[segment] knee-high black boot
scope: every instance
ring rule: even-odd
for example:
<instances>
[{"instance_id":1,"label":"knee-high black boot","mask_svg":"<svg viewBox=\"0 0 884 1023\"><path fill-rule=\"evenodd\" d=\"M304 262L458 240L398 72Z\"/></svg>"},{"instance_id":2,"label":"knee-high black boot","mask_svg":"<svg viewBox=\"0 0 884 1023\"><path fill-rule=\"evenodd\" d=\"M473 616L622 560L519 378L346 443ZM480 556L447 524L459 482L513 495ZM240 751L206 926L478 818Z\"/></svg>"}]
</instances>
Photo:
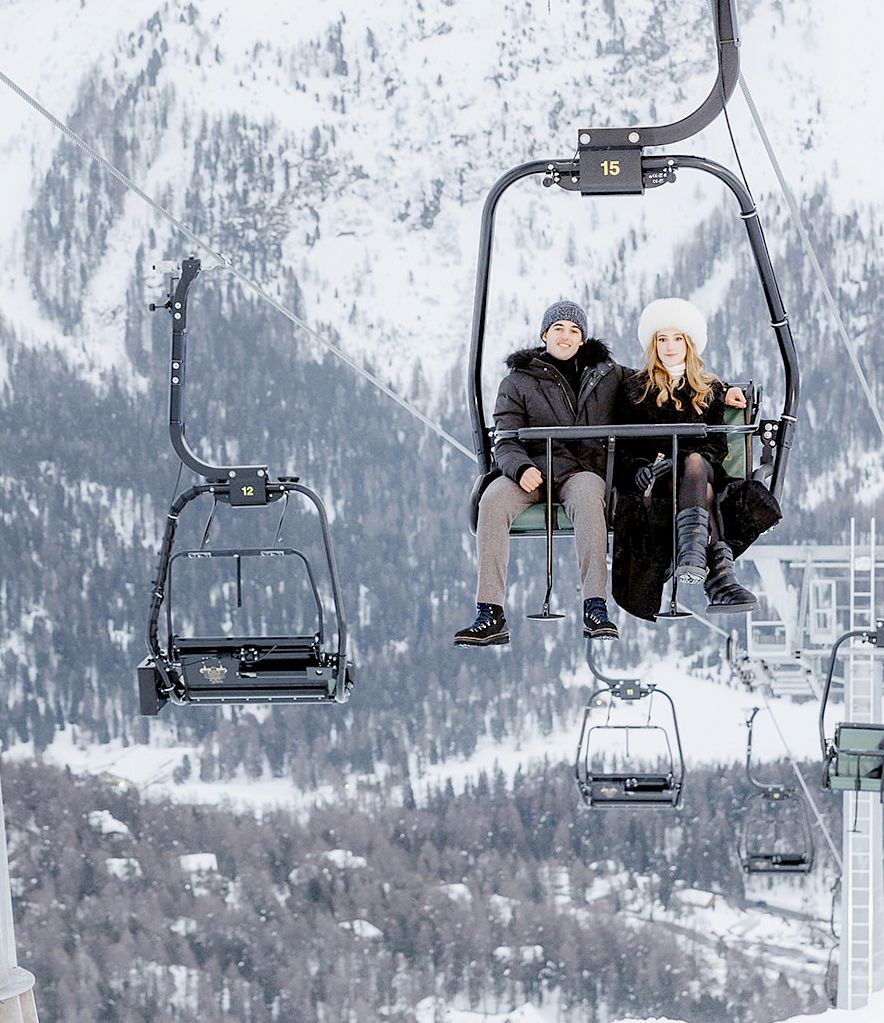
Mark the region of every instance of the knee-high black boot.
<instances>
[{"instance_id":1,"label":"knee-high black boot","mask_svg":"<svg viewBox=\"0 0 884 1023\"><path fill-rule=\"evenodd\" d=\"M676 519L677 545L675 574L679 582L688 583L702 582L706 574L707 560L707 547L709 539L709 512L705 508L697 506L686 508L678 512Z\"/></svg>"},{"instance_id":2,"label":"knee-high black boot","mask_svg":"<svg viewBox=\"0 0 884 1023\"><path fill-rule=\"evenodd\" d=\"M734 570L734 560L732 551L729 545L721 540L710 545L708 550L709 562L709 571L704 588L709 601L706 613L741 613L755 610L758 605L756 596L737 581Z\"/></svg>"}]
</instances>

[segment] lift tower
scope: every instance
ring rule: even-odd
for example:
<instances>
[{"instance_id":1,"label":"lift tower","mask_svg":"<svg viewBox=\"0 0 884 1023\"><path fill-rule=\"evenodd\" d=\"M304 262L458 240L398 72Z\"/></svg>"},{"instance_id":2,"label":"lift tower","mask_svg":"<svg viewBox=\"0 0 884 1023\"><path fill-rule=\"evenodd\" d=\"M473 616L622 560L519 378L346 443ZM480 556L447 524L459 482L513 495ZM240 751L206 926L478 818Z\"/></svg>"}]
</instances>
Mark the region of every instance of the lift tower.
<instances>
[{"instance_id":1,"label":"lift tower","mask_svg":"<svg viewBox=\"0 0 884 1023\"><path fill-rule=\"evenodd\" d=\"M839 1008L853 1009L866 1006L872 993L884 987L884 839L882 835L882 803L880 794L866 791L844 791L843 796L843 835L842 844L844 867L841 901L841 939L837 1004ZM852 722L873 724L882 722L881 658L875 656L874 648L860 646L854 642L849 648L845 679L845 719ZM875 523L873 518L870 531L870 551L865 551L857 543L855 521L851 520L850 541L850 594L849 613L851 630L874 629L876 621L876 572Z\"/></svg>"},{"instance_id":2,"label":"lift tower","mask_svg":"<svg viewBox=\"0 0 884 1023\"><path fill-rule=\"evenodd\" d=\"M0 1023L38 1023L33 991L35 979L30 972L19 967L17 961L6 838L2 791L0 791Z\"/></svg>"}]
</instances>

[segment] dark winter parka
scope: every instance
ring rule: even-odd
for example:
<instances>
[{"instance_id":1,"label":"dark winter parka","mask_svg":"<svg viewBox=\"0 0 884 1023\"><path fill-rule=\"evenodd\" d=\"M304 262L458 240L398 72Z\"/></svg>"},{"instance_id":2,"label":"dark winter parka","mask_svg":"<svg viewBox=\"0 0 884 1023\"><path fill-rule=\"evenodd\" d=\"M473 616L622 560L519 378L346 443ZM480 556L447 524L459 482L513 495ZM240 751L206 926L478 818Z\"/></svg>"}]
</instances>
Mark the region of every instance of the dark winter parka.
<instances>
[{"instance_id":1,"label":"dark winter parka","mask_svg":"<svg viewBox=\"0 0 884 1023\"><path fill-rule=\"evenodd\" d=\"M605 425L613 421L617 392L624 378L634 371L615 364L606 345L598 339L588 338L573 357L576 363L576 396L563 372L556 368L555 360L542 358L546 348L539 347L513 352L506 361L511 370L501 383L494 412L495 427L499 431L511 431L528 427ZM603 439L553 444L553 476L556 486L577 472L590 471L605 476L606 446ZM517 482L522 473L533 464L546 476L545 441L522 443L515 439L497 440L494 450L494 461L504 475Z\"/></svg>"},{"instance_id":2,"label":"dark winter parka","mask_svg":"<svg viewBox=\"0 0 884 1023\"><path fill-rule=\"evenodd\" d=\"M672 504L668 488L658 487L649 499L636 492L634 476L639 467L652 463L659 451L668 457L672 446L670 438L649 438L620 443L618 450L616 476L618 499L613 525L614 537L612 584L614 599L623 609L640 618L654 621L660 606L664 585L672 571ZM704 456L713 468L713 489L721 514L725 539L738 557L754 540L782 517L777 501L760 481L736 479L724 472L723 464L728 452L726 435L714 434L704 438L682 438L679 442L680 456L696 451ZM648 377L643 370L626 378L616 401L615 422L668 425L679 422L719 425L724 422L724 385L715 380L711 404L698 414L692 406L687 392L678 392L683 409L677 410L671 400L657 407L654 387L643 400L641 396Z\"/></svg>"}]
</instances>

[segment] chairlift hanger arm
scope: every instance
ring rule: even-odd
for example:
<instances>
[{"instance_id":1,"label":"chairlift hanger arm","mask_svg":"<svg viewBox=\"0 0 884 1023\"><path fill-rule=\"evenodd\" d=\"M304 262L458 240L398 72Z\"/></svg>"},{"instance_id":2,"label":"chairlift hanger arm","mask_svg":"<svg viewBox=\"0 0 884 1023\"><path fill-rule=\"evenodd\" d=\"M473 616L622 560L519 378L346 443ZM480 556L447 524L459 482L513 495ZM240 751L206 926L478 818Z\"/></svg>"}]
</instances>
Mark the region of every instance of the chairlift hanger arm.
<instances>
[{"instance_id":1,"label":"chairlift hanger arm","mask_svg":"<svg viewBox=\"0 0 884 1023\"><path fill-rule=\"evenodd\" d=\"M169 308L172 318L172 342L170 371L169 428L172 446L182 463L203 478L215 482L242 481L244 493L232 492L234 503L267 503L262 498L268 474L267 465L219 466L206 462L195 453L188 443L185 434L184 391L186 379L187 333L187 302L189 289L200 272L201 261L192 256L183 260L179 268L172 272L169 301L162 307Z\"/></svg>"},{"instance_id":2,"label":"chairlift hanger arm","mask_svg":"<svg viewBox=\"0 0 884 1023\"><path fill-rule=\"evenodd\" d=\"M861 638L864 642L872 644L880 648L884 647L884 620L878 619L875 629L859 629L848 631L838 638L833 645L825 684L821 700L818 722L821 751L824 759L828 756L829 746L825 734L825 727L824 718L830 693L838 651L842 643L852 638Z\"/></svg>"},{"instance_id":3,"label":"chairlift hanger arm","mask_svg":"<svg viewBox=\"0 0 884 1023\"><path fill-rule=\"evenodd\" d=\"M757 790L765 794L780 793L784 798L793 791L782 785L763 783L754 777L751 770L751 762L753 735L754 720L761 708L753 707L751 713L747 719L748 734L747 739L746 766L746 773L749 783Z\"/></svg>"},{"instance_id":4,"label":"chairlift hanger arm","mask_svg":"<svg viewBox=\"0 0 884 1023\"><path fill-rule=\"evenodd\" d=\"M697 109L678 121L663 125L625 128L589 128L580 130L581 141L586 136L585 145L593 149L639 149L643 147L670 145L687 139L697 134L718 117L733 94L739 78L740 68L739 48L740 42L734 0L714 0L711 4L715 35L718 70L715 81L707 97Z\"/></svg>"}]
</instances>

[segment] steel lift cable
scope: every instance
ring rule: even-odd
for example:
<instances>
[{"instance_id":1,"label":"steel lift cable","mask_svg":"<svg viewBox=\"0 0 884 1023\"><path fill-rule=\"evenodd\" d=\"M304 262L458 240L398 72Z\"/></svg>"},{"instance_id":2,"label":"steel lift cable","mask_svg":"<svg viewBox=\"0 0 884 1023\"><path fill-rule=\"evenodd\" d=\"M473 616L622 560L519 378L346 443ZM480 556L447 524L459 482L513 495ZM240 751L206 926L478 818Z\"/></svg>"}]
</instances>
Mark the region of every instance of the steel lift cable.
<instances>
[{"instance_id":1,"label":"steel lift cable","mask_svg":"<svg viewBox=\"0 0 884 1023\"><path fill-rule=\"evenodd\" d=\"M838 329L838 333L849 355L852 364L879 430L884 438L884 418L860 363L855 344L848 332L801 216L794 194L789 186L742 71L739 71L737 80L743 96L787 204L790 215L808 259L821 287L824 298ZM752 194L742 163L725 102L723 106L725 121L740 174L747 191ZM711 0L706 0L707 7L711 8Z\"/></svg>"},{"instance_id":2,"label":"steel lift cable","mask_svg":"<svg viewBox=\"0 0 884 1023\"><path fill-rule=\"evenodd\" d=\"M80 136L55 116L0 70L0 81L56 127L71 141L114 178L146 203L159 215L168 221L192 243L210 253L219 262L207 270L226 269L244 285L273 307L279 313L307 334L443 440L475 462L475 454L408 401L355 361L336 345L316 331L287 307L275 299L259 284L235 266L230 257L220 252L177 219L91 146Z\"/></svg>"},{"instance_id":3,"label":"steel lift cable","mask_svg":"<svg viewBox=\"0 0 884 1023\"><path fill-rule=\"evenodd\" d=\"M853 367L878 427L884 438L884 419L858 357L855 345L848 332L801 216L795 197L786 179L745 79L741 72L738 78L740 88L789 209L790 215L801 240L804 250L821 287L826 304L836 324L839 335L848 353Z\"/></svg>"}]
</instances>

